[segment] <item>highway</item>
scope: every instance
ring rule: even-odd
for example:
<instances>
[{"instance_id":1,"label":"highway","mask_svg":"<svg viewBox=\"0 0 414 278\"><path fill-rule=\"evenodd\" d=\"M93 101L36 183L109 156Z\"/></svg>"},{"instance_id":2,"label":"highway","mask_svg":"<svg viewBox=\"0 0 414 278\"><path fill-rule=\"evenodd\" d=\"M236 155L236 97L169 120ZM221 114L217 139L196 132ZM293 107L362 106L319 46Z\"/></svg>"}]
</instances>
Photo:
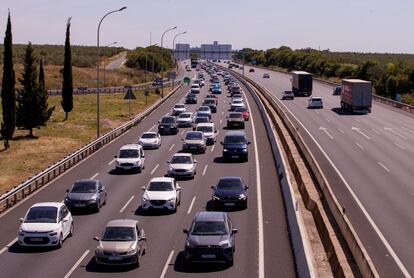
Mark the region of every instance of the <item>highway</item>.
<instances>
[{"instance_id":1,"label":"highway","mask_svg":"<svg viewBox=\"0 0 414 278\"><path fill-rule=\"evenodd\" d=\"M175 214L152 213L144 215L139 207L142 194L141 187L146 185L151 178L166 175L168 165L167 160L181 149L183 133L190 128L181 129L177 135L162 136L162 146L157 150L146 150L145 168L141 173L119 174L114 173L114 157L122 145L137 141L142 132L157 130L157 122L162 116L167 115L174 104L181 101L190 88L184 85L178 92L135 127L74 167L52 182L48 186L0 216L0 268L2 277L153 277L295 277L295 268L281 194L275 167L264 125L257 107L251 96L246 95L252 117L244 130L252 143L249 147L249 161L244 163L225 163L221 157L222 147L219 142L223 140L230 98L223 94L219 96L218 110L212 118L219 130L217 141L214 145L208 147L205 154L194 155L198 161L196 179L179 181L182 188L181 204ZM189 227L196 212L205 210L206 204L211 198L210 186L215 184L221 176L241 176L250 187L248 209L228 212L234 224L239 231L236 237L236 249L234 265L229 268L219 265L205 264L190 266L183 263L182 252L184 248L185 236L181 230ZM45 201L62 201L74 180L93 177L100 180L107 187L108 200L99 213L74 214L75 227L74 236L67 239L61 249L21 249L15 241L20 223L19 220L33 203ZM141 260L140 268L98 268L94 261L94 250L98 243L92 238L100 235L107 221L120 218L138 219L147 234L147 251ZM206 82L200 93L197 105L187 105L189 111L195 111L207 93L210 82ZM189 73L189 77L194 76L194 70ZM259 239L264 240L261 245Z\"/></svg>"},{"instance_id":2,"label":"highway","mask_svg":"<svg viewBox=\"0 0 414 278\"><path fill-rule=\"evenodd\" d=\"M291 89L290 75L255 67L255 72L249 72L250 66L245 66L245 75L272 93L303 136L321 165L339 201L345 208L347 214L379 272L383 276L393 277L414 275L414 246L413 242L414 228L414 168L413 164L414 150L414 115L380 104L373 102L372 113L365 115L352 115L341 110L339 96L332 95L333 86L321 82L313 81L313 95L322 97L324 104L323 109L311 110L307 109L307 97L297 97L293 100L280 100L282 91ZM270 74L270 78L265 80L262 76L266 72ZM343 176L343 180L338 178L336 170ZM356 198L360 201L361 206L357 205ZM351 190L357 198L352 197ZM377 226L377 231L372 227ZM328 157L332 163L328 163ZM240 73L243 71L235 69ZM317 146L317 142L322 151Z\"/></svg>"}]
</instances>

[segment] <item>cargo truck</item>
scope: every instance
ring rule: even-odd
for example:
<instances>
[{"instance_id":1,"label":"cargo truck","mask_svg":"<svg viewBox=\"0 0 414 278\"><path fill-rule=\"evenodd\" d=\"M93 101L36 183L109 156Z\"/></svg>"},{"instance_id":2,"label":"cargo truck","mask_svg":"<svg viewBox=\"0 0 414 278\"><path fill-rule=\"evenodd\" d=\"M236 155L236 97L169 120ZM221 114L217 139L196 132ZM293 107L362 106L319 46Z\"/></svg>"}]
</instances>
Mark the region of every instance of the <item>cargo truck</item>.
<instances>
[{"instance_id":1,"label":"cargo truck","mask_svg":"<svg viewBox=\"0 0 414 278\"><path fill-rule=\"evenodd\" d=\"M341 102L341 107L352 112L357 113L367 113L371 112L372 100L372 94L371 83L372 82L358 79L342 79Z\"/></svg>"},{"instance_id":2,"label":"cargo truck","mask_svg":"<svg viewBox=\"0 0 414 278\"><path fill-rule=\"evenodd\" d=\"M295 96L308 96L312 95L313 81L312 74L309 73L304 71L293 71L292 74L292 90Z\"/></svg>"},{"instance_id":3,"label":"cargo truck","mask_svg":"<svg viewBox=\"0 0 414 278\"><path fill-rule=\"evenodd\" d=\"M198 66L199 60L196 58L192 58L191 61L191 68L196 68Z\"/></svg>"}]
</instances>

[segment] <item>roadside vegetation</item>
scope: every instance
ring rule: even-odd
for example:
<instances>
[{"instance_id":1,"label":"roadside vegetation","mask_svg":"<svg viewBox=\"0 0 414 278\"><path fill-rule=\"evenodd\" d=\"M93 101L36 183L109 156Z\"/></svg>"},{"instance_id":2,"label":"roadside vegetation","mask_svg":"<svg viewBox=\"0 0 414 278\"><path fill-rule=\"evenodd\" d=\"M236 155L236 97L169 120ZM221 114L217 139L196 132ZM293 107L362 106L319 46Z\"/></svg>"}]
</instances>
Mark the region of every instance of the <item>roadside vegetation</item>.
<instances>
[{"instance_id":1,"label":"roadside vegetation","mask_svg":"<svg viewBox=\"0 0 414 278\"><path fill-rule=\"evenodd\" d=\"M264 50L257 50L246 48L241 50L236 53L236 58L242 60L245 56L245 62L268 67L275 67L284 69L289 71L296 70L302 70L310 72L316 76L335 81L339 81L344 78L357 78L372 81L374 90L377 95L383 96L394 100L397 98L397 94L401 96L401 101L409 104L414 105L414 55L410 54L368 53L340 52L332 52L328 50L319 51L311 48L294 50L286 46Z\"/></svg>"}]
</instances>

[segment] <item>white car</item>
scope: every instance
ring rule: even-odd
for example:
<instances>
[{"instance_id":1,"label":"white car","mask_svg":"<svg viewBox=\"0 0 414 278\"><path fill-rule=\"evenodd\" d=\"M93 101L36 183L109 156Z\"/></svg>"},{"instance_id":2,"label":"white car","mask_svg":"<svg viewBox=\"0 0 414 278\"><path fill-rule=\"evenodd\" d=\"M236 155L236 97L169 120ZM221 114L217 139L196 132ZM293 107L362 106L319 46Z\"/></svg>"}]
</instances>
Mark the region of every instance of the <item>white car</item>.
<instances>
[{"instance_id":1,"label":"white car","mask_svg":"<svg viewBox=\"0 0 414 278\"><path fill-rule=\"evenodd\" d=\"M323 103L322 98L318 97L310 97L308 100L308 109L317 108L323 108Z\"/></svg>"},{"instance_id":2,"label":"white car","mask_svg":"<svg viewBox=\"0 0 414 278\"><path fill-rule=\"evenodd\" d=\"M183 112L185 113L181 113L177 118L177 122L179 127L191 127L193 119L193 113L189 112Z\"/></svg>"},{"instance_id":3,"label":"white car","mask_svg":"<svg viewBox=\"0 0 414 278\"><path fill-rule=\"evenodd\" d=\"M217 129L216 131L214 123L198 123L195 130L203 132L206 140L207 145L208 144L214 144L216 141L217 133Z\"/></svg>"},{"instance_id":4,"label":"white car","mask_svg":"<svg viewBox=\"0 0 414 278\"><path fill-rule=\"evenodd\" d=\"M169 164L168 176L173 177L194 177L196 174L196 165L197 161L194 159L192 154L190 153L175 153L172 158L171 161L167 161Z\"/></svg>"},{"instance_id":5,"label":"white car","mask_svg":"<svg viewBox=\"0 0 414 278\"><path fill-rule=\"evenodd\" d=\"M22 223L19 229L18 242L21 246L56 246L60 248L67 237L73 235L73 219L71 213L63 203L53 202L36 203L29 208L24 218L20 219Z\"/></svg>"},{"instance_id":6,"label":"white car","mask_svg":"<svg viewBox=\"0 0 414 278\"><path fill-rule=\"evenodd\" d=\"M172 115L177 116L184 112L186 112L186 108L184 104L180 103L176 103L172 109Z\"/></svg>"},{"instance_id":7,"label":"white car","mask_svg":"<svg viewBox=\"0 0 414 278\"><path fill-rule=\"evenodd\" d=\"M155 132L144 132L139 139L138 142L144 149L147 148L156 148L158 149L161 145L161 136L159 133Z\"/></svg>"},{"instance_id":8,"label":"white car","mask_svg":"<svg viewBox=\"0 0 414 278\"><path fill-rule=\"evenodd\" d=\"M294 95L293 91L283 91L282 94L281 100L282 98L282 100L287 99L292 99L292 100L294 99Z\"/></svg>"},{"instance_id":9,"label":"white car","mask_svg":"<svg viewBox=\"0 0 414 278\"><path fill-rule=\"evenodd\" d=\"M181 192L181 188L175 180L174 178L168 177L158 177L156 178L152 178L147 186L142 188L144 192L141 203L141 208L145 211L149 209L167 209L176 213L177 207L180 203Z\"/></svg>"},{"instance_id":10,"label":"white car","mask_svg":"<svg viewBox=\"0 0 414 278\"><path fill-rule=\"evenodd\" d=\"M232 102L236 100L239 100L244 101L244 99L242 95L240 94L234 94L232 97Z\"/></svg>"},{"instance_id":11,"label":"white car","mask_svg":"<svg viewBox=\"0 0 414 278\"><path fill-rule=\"evenodd\" d=\"M237 99L235 100L233 100L230 105L230 110L233 111L237 108L240 107L245 107L245 105L243 101L244 100Z\"/></svg>"},{"instance_id":12,"label":"white car","mask_svg":"<svg viewBox=\"0 0 414 278\"><path fill-rule=\"evenodd\" d=\"M186 71L191 71L192 70L190 65L186 65L185 69L186 67Z\"/></svg>"},{"instance_id":13,"label":"white car","mask_svg":"<svg viewBox=\"0 0 414 278\"><path fill-rule=\"evenodd\" d=\"M136 170L140 172L144 168L145 156L144 151L142 146L138 144L129 144L122 146L119 152L119 156L115 156L116 160L116 170Z\"/></svg>"},{"instance_id":14,"label":"white car","mask_svg":"<svg viewBox=\"0 0 414 278\"><path fill-rule=\"evenodd\" d=\"M200 93L200 88L199 84L193 83L191 86L191 92L196 94Z\"/></svg>"}]
</instances>

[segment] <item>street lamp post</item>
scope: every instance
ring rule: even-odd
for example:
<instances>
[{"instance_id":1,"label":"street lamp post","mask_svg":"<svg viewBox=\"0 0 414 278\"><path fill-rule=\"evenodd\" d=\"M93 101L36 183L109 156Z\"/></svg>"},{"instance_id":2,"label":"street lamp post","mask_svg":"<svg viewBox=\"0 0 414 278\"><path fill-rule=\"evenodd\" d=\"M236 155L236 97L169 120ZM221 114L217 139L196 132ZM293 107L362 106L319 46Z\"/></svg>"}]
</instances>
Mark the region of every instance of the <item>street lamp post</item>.
<instances>
[{"instance_id":1,"label":"street lamp post","mask_svg":"<svg viewBox=\"0 0 414 278\"><path fill-rule=\"evenodd\" d=\"M145 58L145 83L147 83L147 77L148 65L147 67L148 63L148 53L146 53ZM152 60L152 72L154 72L154 57ZM156 46L159 44L152 44L154 45L149 45L148 47Z\"/></svg>"},{"instance_id":2,"label":"street lamp post","mask_svg":"<svg viewBox=\"0 0 414 278\"><path fill-rule=\"evenodd\" d=\"M174 61L174 65L176 65L176 61L177 59L175 58L175 54L176 50L175 43L176 38L179 36L187 33L187 31L186 31L179 33L174 36L173 41L173 53Z\"/></svg>"},{"instance_id":3,"label":"street lamp post","mask_svg":"<svg viewBox=\"0 0 414 278\"><path fill-rule=\"evenodd\" d=\"M113 13L122 11L123 10L127 8L125 7L121 7L123 8L109 12L103 16L99 22L97 32L97 137L99 137L100 133L100 62L99 55L100 57L99 47L99 43L100 27L103 20L109 15Z\"/></svg>"},{"instance_id":4,"label":"street lamp post","mask_svg":"<svg viewBox=\"0 0 414 278\"><path fill-rule=\"evenodd\" d=\"M163 86L163 69L163 38L165 34L169 31L176 29L177 29L177 26L168 29L163 32L161 39L161 94L162 98L164 97Z\"/></svg>"},{"instance_id":5,"label":"street lamp post","mask_svg":"<svg viewBox=\"0 0 414 278\"><path fill-rule=\"evenodd\" d=\"M104 65L103 63L104 68L103 83L103 87L105 87L106 74L106 70L105 59L104 61ZM117 44L117 42L112 42L114 43L111 43L105 46L106 47L107 47Z\"/></svg>"}]
</instances>

